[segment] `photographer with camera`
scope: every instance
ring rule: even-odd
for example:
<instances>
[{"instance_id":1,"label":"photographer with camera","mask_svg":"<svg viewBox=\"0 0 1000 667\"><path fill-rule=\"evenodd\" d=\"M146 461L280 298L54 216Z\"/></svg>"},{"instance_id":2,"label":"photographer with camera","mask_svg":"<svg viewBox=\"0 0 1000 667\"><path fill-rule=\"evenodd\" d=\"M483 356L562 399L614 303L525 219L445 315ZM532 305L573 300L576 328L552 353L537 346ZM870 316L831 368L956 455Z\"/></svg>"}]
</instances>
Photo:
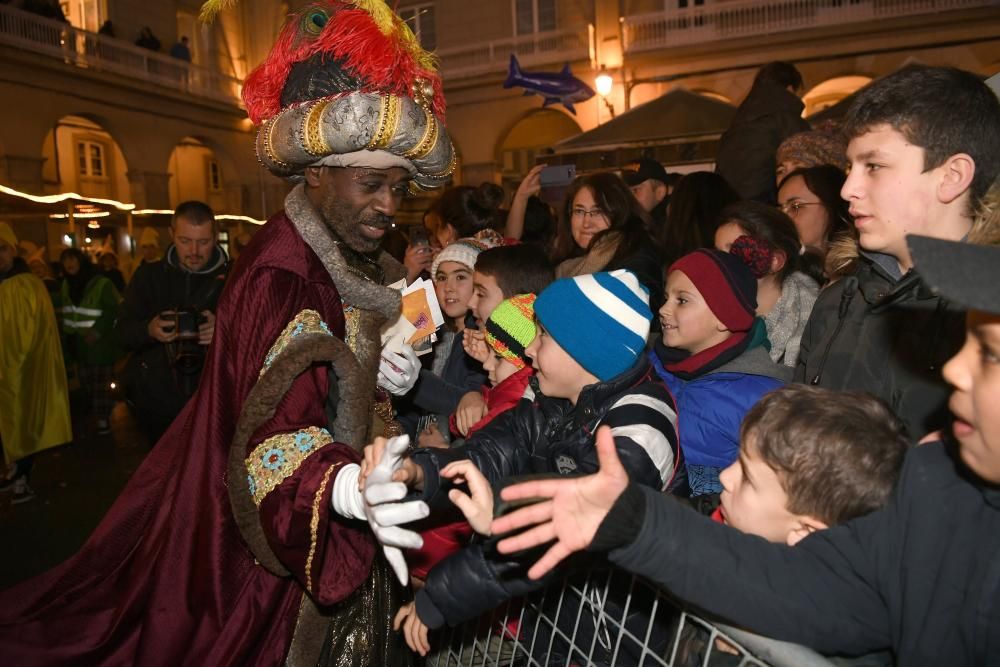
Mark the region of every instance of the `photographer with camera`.
<instances>
[{"instance_id":1,"label":"photographer with camera","mask_svg":"<svg viewBox=\"0 0 1000 667\"><path fill-rule=\"evenodd\" d=\"M216 306L224 285L229 263L227 255L217 243L217 227L213 211L207 204L197 201L188 201L177 206L171 224L172 243L161 260L142 264L133 275L119 313L116 330L123 347L132 353L126 368L124 383L130 407L152 446L163 434L197 388L206 352L214 332Z\"/></svg>"}]
</instances>

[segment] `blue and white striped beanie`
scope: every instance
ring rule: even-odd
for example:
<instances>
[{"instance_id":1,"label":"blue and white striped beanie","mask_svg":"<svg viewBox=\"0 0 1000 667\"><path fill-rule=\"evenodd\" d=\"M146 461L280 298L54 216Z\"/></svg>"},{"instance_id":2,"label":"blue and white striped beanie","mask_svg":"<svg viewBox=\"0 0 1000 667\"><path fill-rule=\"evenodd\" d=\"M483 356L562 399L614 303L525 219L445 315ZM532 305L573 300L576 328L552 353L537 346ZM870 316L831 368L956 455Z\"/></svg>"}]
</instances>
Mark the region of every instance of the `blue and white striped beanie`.
<instances>
[{"instance_id":1,"label":"blue and white striped beanie","mask_svg":"<svg viewBox=\"0 0 1000 667\"><path fill-rule=\"evenodd\" d=\"M553 281L535 300L536 318L561 347L585 369L602 381L607 381L632 367L644 350L652 318L648 291L630 270L615 270Z\"/></svg>"}]
</instances>

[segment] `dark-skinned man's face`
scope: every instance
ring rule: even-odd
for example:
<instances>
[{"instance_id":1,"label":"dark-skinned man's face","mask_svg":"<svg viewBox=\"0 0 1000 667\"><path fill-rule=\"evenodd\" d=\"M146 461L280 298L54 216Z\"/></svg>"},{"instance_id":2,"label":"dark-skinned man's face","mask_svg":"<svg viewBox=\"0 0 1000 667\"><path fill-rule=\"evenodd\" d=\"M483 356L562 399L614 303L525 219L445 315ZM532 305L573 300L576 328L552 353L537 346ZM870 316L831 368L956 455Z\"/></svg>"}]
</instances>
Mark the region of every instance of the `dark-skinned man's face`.
<instances>
[{"instance_id":1,"label":"dark-skinned man's face","mask_svg":"<svg viewBox=\"0 0 1000 667\"><path fill-rule=\"evenodd\" d=\"M306 170L307 195L329 228L335 232L341 240L354 250L365 253L377 250L382 238L393 223L395 214L408 190L410 176L406 169L398 167L387 169L324 167L311 167Z\"/></svg>"}]
</instances>

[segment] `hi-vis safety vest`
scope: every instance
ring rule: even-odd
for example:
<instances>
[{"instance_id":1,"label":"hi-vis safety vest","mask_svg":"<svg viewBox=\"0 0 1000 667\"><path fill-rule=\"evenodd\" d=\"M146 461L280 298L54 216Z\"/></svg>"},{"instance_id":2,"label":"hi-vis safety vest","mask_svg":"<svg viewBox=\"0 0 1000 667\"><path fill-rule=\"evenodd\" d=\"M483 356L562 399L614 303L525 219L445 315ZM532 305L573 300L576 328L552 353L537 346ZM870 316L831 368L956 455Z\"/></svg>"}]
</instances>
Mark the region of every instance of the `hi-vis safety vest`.
<instances>
[{"instance_id":1,"label":"hi-vis safety vest","mask_svg":"<svg viewBox=\"0 0 1000 667\"><path fill-rule=\"evenodd\" d=\"M98 317L104 312L100 309L90 308L68 305L60 309L63 319L63 324L68 333L74 330L88 329L94 326Z\"/></svg>"},{"instance_id":2,"label":"hi-vis safety vest","mask_svg":"<svg viewBox=\"0 0 1000 667\"><path fill-rule=\"evenodd\" d=\"M64 280L60 290L60 305L57 309L63 334L68 338L76 338L80 341L79 345L70 346L77 361L93 364L113 364L120 354L112 335L114 321L120 297L113 284L105 276L95 275L87 284L80 304L73 304L70 299L68 281ZM85 341L86 337L92 331L97 334L97 341Z\"/></svg>"},{"instance_id":3,"label":"hi-vis safety vest","mask_svg":"<svg viewBox=\"0 0 1000 667\"><path fill-rule=\"evenodd\" d=\"M58 309L64 332L68 335L79 333L91 328L96 324L97 320L103 313L101 306L101 291L95 283L97 276L88 282L80 306L74 305L70 300L68 284L64 280L61 290L61 301L63 305Z\"/></svg>"}]
</instances>

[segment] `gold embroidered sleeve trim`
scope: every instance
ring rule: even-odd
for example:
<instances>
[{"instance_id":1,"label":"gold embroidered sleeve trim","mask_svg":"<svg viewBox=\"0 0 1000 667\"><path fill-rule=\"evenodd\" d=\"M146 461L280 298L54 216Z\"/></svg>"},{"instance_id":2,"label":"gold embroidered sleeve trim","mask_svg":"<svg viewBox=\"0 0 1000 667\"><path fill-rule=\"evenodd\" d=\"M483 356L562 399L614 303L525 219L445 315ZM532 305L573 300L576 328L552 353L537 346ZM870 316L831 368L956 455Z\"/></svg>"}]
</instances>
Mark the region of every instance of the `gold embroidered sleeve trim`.
<instances>
[{"instance_id":1,"label":"gold embroidered sleeve trim","mask_svg":"<svg viewBox=\"0 0 1000 667\"><path fill-rule=\"evenodd\" d=\"M323 504L324 495L331 475L343 463L337 463L328 468L315 495L313 502L310 529L310 546L305 566L306 582L307 591L313 592L312 577L312 565L317 547L318 537L318 531L321 514L320 509Z\"/></svg>"},{"instance_id":2,"label":"gold embroidered sleeve trim","mask_svg":"<svg viewBox=\"0 0 1000 667\"><path fill-rule=\"evenodd\" d=\"M332 332L316 310L306 309L297 314L288 324L271 347L266 356L262 367L259 373L259 377L263 375L292 340L299 335L319 333L332 336Z\"/></svg>"},{"instance_id":3,"label":"gold embroidered sleeve trim","mask_svg":"<svg viewBox=\"0 0 1000 667\"><path fill-rule=\"evenodd\" d=\"M255 503L258 507L266 495L296 471L301 464L310 454L333 441L331 434L325 429L317 427L310 427L293 433L283 433L270 437L257 446L245 460L248 476L249 490Z\"/></svg>"}]
</instances>

